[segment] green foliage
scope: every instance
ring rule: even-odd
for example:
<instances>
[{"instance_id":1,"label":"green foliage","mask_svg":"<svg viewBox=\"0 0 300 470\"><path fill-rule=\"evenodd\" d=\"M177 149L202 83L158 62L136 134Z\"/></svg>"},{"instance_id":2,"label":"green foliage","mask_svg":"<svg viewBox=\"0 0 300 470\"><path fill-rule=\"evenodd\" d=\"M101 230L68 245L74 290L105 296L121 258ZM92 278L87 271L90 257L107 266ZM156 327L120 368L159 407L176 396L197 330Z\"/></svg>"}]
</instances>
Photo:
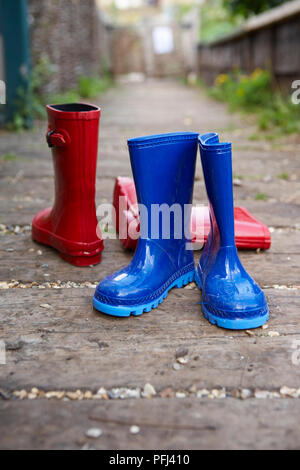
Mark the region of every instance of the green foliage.
<instances>
[{"instance_id":1,"label":"green foliage","mask_svg":"<svg viewBox=\"0 0 300 470\"><path fill-rule=\"evenodd\" d=\"M69 91L59 93L55 93L44 95L41 97L41 101L45 110L45 104L52 104L71 103L78 102L81 98L79 93L75 90L67 90Z\"/></svg>"},{"instance_id":2,"label":"green foliage","mask_svg":"<svg viewBox=\"0 0 300 470\"><path fill-rule=\"evenodd\" d=\"M294 104L288 99L283 98L281 95L277 94L272 97L272 101L268 104L270 105L264 109L260 110L258 122L259 126L261 130L269 130L275 127L287 134L291 134L300 131L300 106Z\"/></svg>"},{"instance_id":3,"label":"green foliage","mask_svg":"<svg viewBox=\"0 0 300 470\"><path fill-rule=\"evenodd\" d=\"M9 130L16 131L20 131L28 127L28 116L32 116L37 119L46 119L46 114L45 105L49 103L53 104L77 102L83 99L88 99L96 97L107 90L112 84L112 80L109 73L105 72L101 78L81 76L78 80L78 84L74 89L70 89L64 92L44 95L42 92L43 87L52 77L55 72L55 68L46 57L42 57L32 70L28 90L18 89L18 98L17 107L18 111L15 115L13 121L7 126Z\"/></svg>"},{"instance_id":4,"label":"green foliage","mask_svg":"<svg viewBox=\"0 0 300 470\"><path fill-rule=\"evenodd\" d=\"M212 88L211 93L214 97L222 101L228 101L232 110L238 109L242 109L250 111L254 110L258 107L263 107L269 104L271 99L271 77L269 72L257 68L250 76L243 74L237 70L231 75L223 74L219 75L215 81L215 86Z\"/></svg>"},{"instance_id":5,"label":"green foliage","mask_svg":"<svg viewBox=\"0 0 300 470\"><path fill-rule=\"evenodd\" d=\"M18 157L13 153L6 153L8 154L0 155L0 160L5 161L13 161L18 159Z\"/></svg>"},{"instance_id":6,"label":"green foliage","mask_svg":"<svg viewBox=\"0 0 300 470\"><path fill-rule=\"evenodd\" d=\"M233 16L240 15L246 18L254 14L258 14L268 10L284 3L289 0L224 0L223 3L224 6Z\"/></svg>"},{"instance_id":7,"label":"green foliage","mask_svg":"<svg viewBox=\"0 0 300 470\"><path fill-rule=\"evenodd\" d=\"M289 177L288 173L284 172L283 172L277 176L279 177L277 178L284 180L288 180L289 178Z\"/></svg>"},{"instance_id":8,"label":"green foliage","mask_svg":"<svg viewBox=\"0 0 300 470\"><path fill-rule=\"evenodd\" d=\"M78 92L81 97L86 98L92 98L104 92L111 86L112 82L110 77L107 73L103 77L99 78L95 77L91 77L81 76L78 83Z\"/></svg>"},{"instance_id":9,"label":"green foliage","mask_svg":"<svg viewBox=\"0 0 300 470\"><path fill-rule=\"evenodd\" d=\"M239 110L256 113L258 117L258 126L262 131L275 130L288 134L300 131L300 106L295 105L286 97L272 91L271 74L265 70L257 69L250 75L243 74L239 71L235 71L232 75L222 74L218 76L213 87L209 92L212 96L219 100L228 102L231 110ZM254 133L253 140L258 137Z\"/></svg>"},{"instance_id":10,"label":"green foliage","mask_svg":"<svg viewBox=\"0 0 300 470\"><path fill-rule=\"evenodd\" d=\"M210 0L201 6L201 13L200 17L201 21L200 36L200 41L210 41L215 39L218 37L228 34L233 30L240 24L242 19L237 16L233 16L229 10L225 8L223 4L223 0Z\"/></svg>"},{"instance_id":11,"label":"green foliage","mask_svg":"<svg viewBox=\"0 0 300 470\"><path fill-rule=\"evenodd\" d=\"M44 104L41 99L40 92L41 88L50 78L54 72L54 68L50 63L47 58L42 56L32 71L29 80L29 85L27 89L20 88L18 91L18 98L16 102L16 107L18 111L16 112L12 121L7 126L8 130L17 131L21 131L29 126L30 116L37 118L44 118L46 115Z\"/></svg>"},{"instance_id":12,"label":"green foliage","mask_svg":"<svg viewBox=\"0 0 300 470\"><path fill-rule=\"evenodd\" d=\"M201 20L200 37L200 41L210 41L230 33L244 22L245 19L252 15L258 14L284 3L289 0L207 0L201 7L201 12L200 16Z\"/></svg>"}]
</instances>

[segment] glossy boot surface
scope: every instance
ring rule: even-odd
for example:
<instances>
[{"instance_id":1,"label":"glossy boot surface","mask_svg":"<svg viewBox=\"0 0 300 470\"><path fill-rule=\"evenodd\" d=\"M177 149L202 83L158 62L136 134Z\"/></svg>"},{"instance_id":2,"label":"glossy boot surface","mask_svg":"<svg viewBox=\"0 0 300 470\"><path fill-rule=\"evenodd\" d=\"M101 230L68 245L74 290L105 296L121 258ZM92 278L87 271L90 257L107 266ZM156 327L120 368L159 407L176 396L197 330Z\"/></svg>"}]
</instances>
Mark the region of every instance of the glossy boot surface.
<instances>
[{"instance_id":1,"label":"glossy boot surface","mask_svg":"<svg viewBox=\"0 0 300 470\"><path fill-rule=\"evenodd\" d=\"M140 217L141 235L132 262L126 267L106 278L98 285L94 297L94 307L101 312L117 316L140 315L158 306L166 297L170 289L174 287L181 287L194 280L194 270L193 253L187 246L188 238L184 237L188 232L184 225L189 228L197 149L198 133L176 133L132 139L128 141L131 163L140 211ZM157 210L163 203L169 209L174 203L179 211L170 224L166 224L169 229L169 233L160 217L151 216L154 204ZM185 204L189 208L185 212Z\"/></svg>"},{"instance_id":2,"label":"glossy boot surface","mask_svg":"<svg viewBox=\"0 0 300 470\"><path fill-rule=\"evenodd\" d=\"M210 207L211 230L195 274L197 286L202 290L202 310L206 318L212 323L227 329L248 329L262 326L268 319L269 312L265 296L262 290L246 271L240 261L235 244L234 231L233 202L232 173L231 144L227 143L219 143L219 139L217 134L212 133L199 136L199 144L205 184Z\"/></svg>"},{"instance_id":3,"label":"glossy boot surface","mask_svg":"<svg viewBox=\"0 0 300 470\"><path fill-rule=\"evenodd\" d=\"M47 105L49 124L47 135L48 146L52 148L52 154L54 166L55 182L55 201L53 207L45 209L36 215L32 223L32 237L38 242L51 246L57 250L63 259L74 265L81 266L87 266L99 263L101 259L101 253L103 249L103 241L96 235L97 223L95 200L95 191L100 111L98 107L85 104Z\"/></svg>"}]
</instances>

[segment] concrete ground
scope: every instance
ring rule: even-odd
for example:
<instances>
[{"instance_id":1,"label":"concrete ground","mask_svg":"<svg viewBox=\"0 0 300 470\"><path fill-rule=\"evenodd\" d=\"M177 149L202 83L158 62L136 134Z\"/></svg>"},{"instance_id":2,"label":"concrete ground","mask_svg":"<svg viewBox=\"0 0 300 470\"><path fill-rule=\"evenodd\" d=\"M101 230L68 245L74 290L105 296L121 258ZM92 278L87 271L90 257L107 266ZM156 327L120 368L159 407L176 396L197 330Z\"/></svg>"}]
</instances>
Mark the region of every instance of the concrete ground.
<instances>
[{"instance_id":1,"label":"concrete ground","mask_svg":"<svg viewBox=\"0 0 300 470\"><path fill-rule=\"evenodd\" d=\"M300 266L300 143L299 136L272 141L251 139L255 129L255 121L227 113L225 105L210 100L198 89L167 81L149 81L144 83L123 84L111 89L100 101L102 111L97 186L97 204L111 201L115 177L131 175L126 139L134 136L183 130L218 131L222 140L233 141L233 166L235 177L235 204L244 206L272 228L272 248L265 252L241 252L241 261L266 292L270 308L270 318L267 329L260 328L251 332L223 330L209 324L201 313L199 292L195 285L173 291L160 307L138 318L118 319L99 314L92 308L92 296L97 282L129 262L132 254L124 251L119 240L106 240L102 264L92 268L76 268L62 261L54 250L31 241L30 224L33 217L40 209L51 205L53 196L53 173L51 156L44 139L46 123L39 123L34 131L18 134L0 133L0 254L0 340L6 343L6 365L0 365L0 448L11 449L262 449L297 449L300 445ZM204 202L206 198L200 163L198 158L194 202ZM98 438L89 437L89 429L101 429L102 433ZM187 360L180 365L175 357L184 355Z\"/></svg>"}]
</instances>

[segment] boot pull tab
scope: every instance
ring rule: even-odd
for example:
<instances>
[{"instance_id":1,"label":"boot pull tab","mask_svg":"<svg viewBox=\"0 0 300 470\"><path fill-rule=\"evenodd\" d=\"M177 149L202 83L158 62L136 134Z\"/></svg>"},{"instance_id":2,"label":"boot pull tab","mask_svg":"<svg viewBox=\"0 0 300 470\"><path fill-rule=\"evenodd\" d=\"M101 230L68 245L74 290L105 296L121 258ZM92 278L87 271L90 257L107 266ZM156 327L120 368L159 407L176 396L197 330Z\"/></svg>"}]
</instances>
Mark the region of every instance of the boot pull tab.
<instances>
[{"instance_id":1,"label":"boot pull tab","mask_svg":"<svg viewBox=\"0 0 300 470\"><path fill-rule=\"evenodd\" d=\"M62 147L66 146L69 140L67 135L64 135L63 133L53 130L49 130L46 135L46 138L49 148L58 147Z\"/></svg>"}]
</instances>

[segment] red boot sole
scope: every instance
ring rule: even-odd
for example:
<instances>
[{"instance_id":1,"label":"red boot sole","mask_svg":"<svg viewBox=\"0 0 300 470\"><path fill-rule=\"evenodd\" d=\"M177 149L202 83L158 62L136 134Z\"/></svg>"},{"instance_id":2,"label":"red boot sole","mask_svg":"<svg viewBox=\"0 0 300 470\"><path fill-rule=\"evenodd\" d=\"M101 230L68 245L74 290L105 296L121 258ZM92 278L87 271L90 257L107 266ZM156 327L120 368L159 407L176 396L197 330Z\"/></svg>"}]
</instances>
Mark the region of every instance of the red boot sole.
<instances>
[{"instance_id":1,"label":"red boot sole","mask_svg":"<svg viewBox=\"0 0 300 470\"><path fill-rule=\"evenodd\" d=\"M98 264L100 263L102 258L102 254L101 253L93 256L74 256L59 252L60 257L64 260L73 265L79 267L86 267Z\"/></svg>"},{"instance_id":2,"label":"red boot sole","mask_svg":"<svg viewBox=\"0 0 300 470\"><path fill-rule=\"evenodd\" d=\"M68 242L68 241L57 236L46 230L36 226L33 223L32 228L32 236L33 240L44 245L49 246L55 249L59 254L61 258L73 265L80 267L87 267L93 265L100 264L102 257L103 245L103 241L99 240L98 242L98 246L95 250L95 243L92 244L93 246L92 250L89 253L87 244L85 244L84 248L82 247L83 243L78 244L78 254L76 254L76 243L71 241L72 249L72 253L67 253L65 247L63 251L58 248L62 246L62 242L65 246Z\"/></svg>"}]
</instances>

